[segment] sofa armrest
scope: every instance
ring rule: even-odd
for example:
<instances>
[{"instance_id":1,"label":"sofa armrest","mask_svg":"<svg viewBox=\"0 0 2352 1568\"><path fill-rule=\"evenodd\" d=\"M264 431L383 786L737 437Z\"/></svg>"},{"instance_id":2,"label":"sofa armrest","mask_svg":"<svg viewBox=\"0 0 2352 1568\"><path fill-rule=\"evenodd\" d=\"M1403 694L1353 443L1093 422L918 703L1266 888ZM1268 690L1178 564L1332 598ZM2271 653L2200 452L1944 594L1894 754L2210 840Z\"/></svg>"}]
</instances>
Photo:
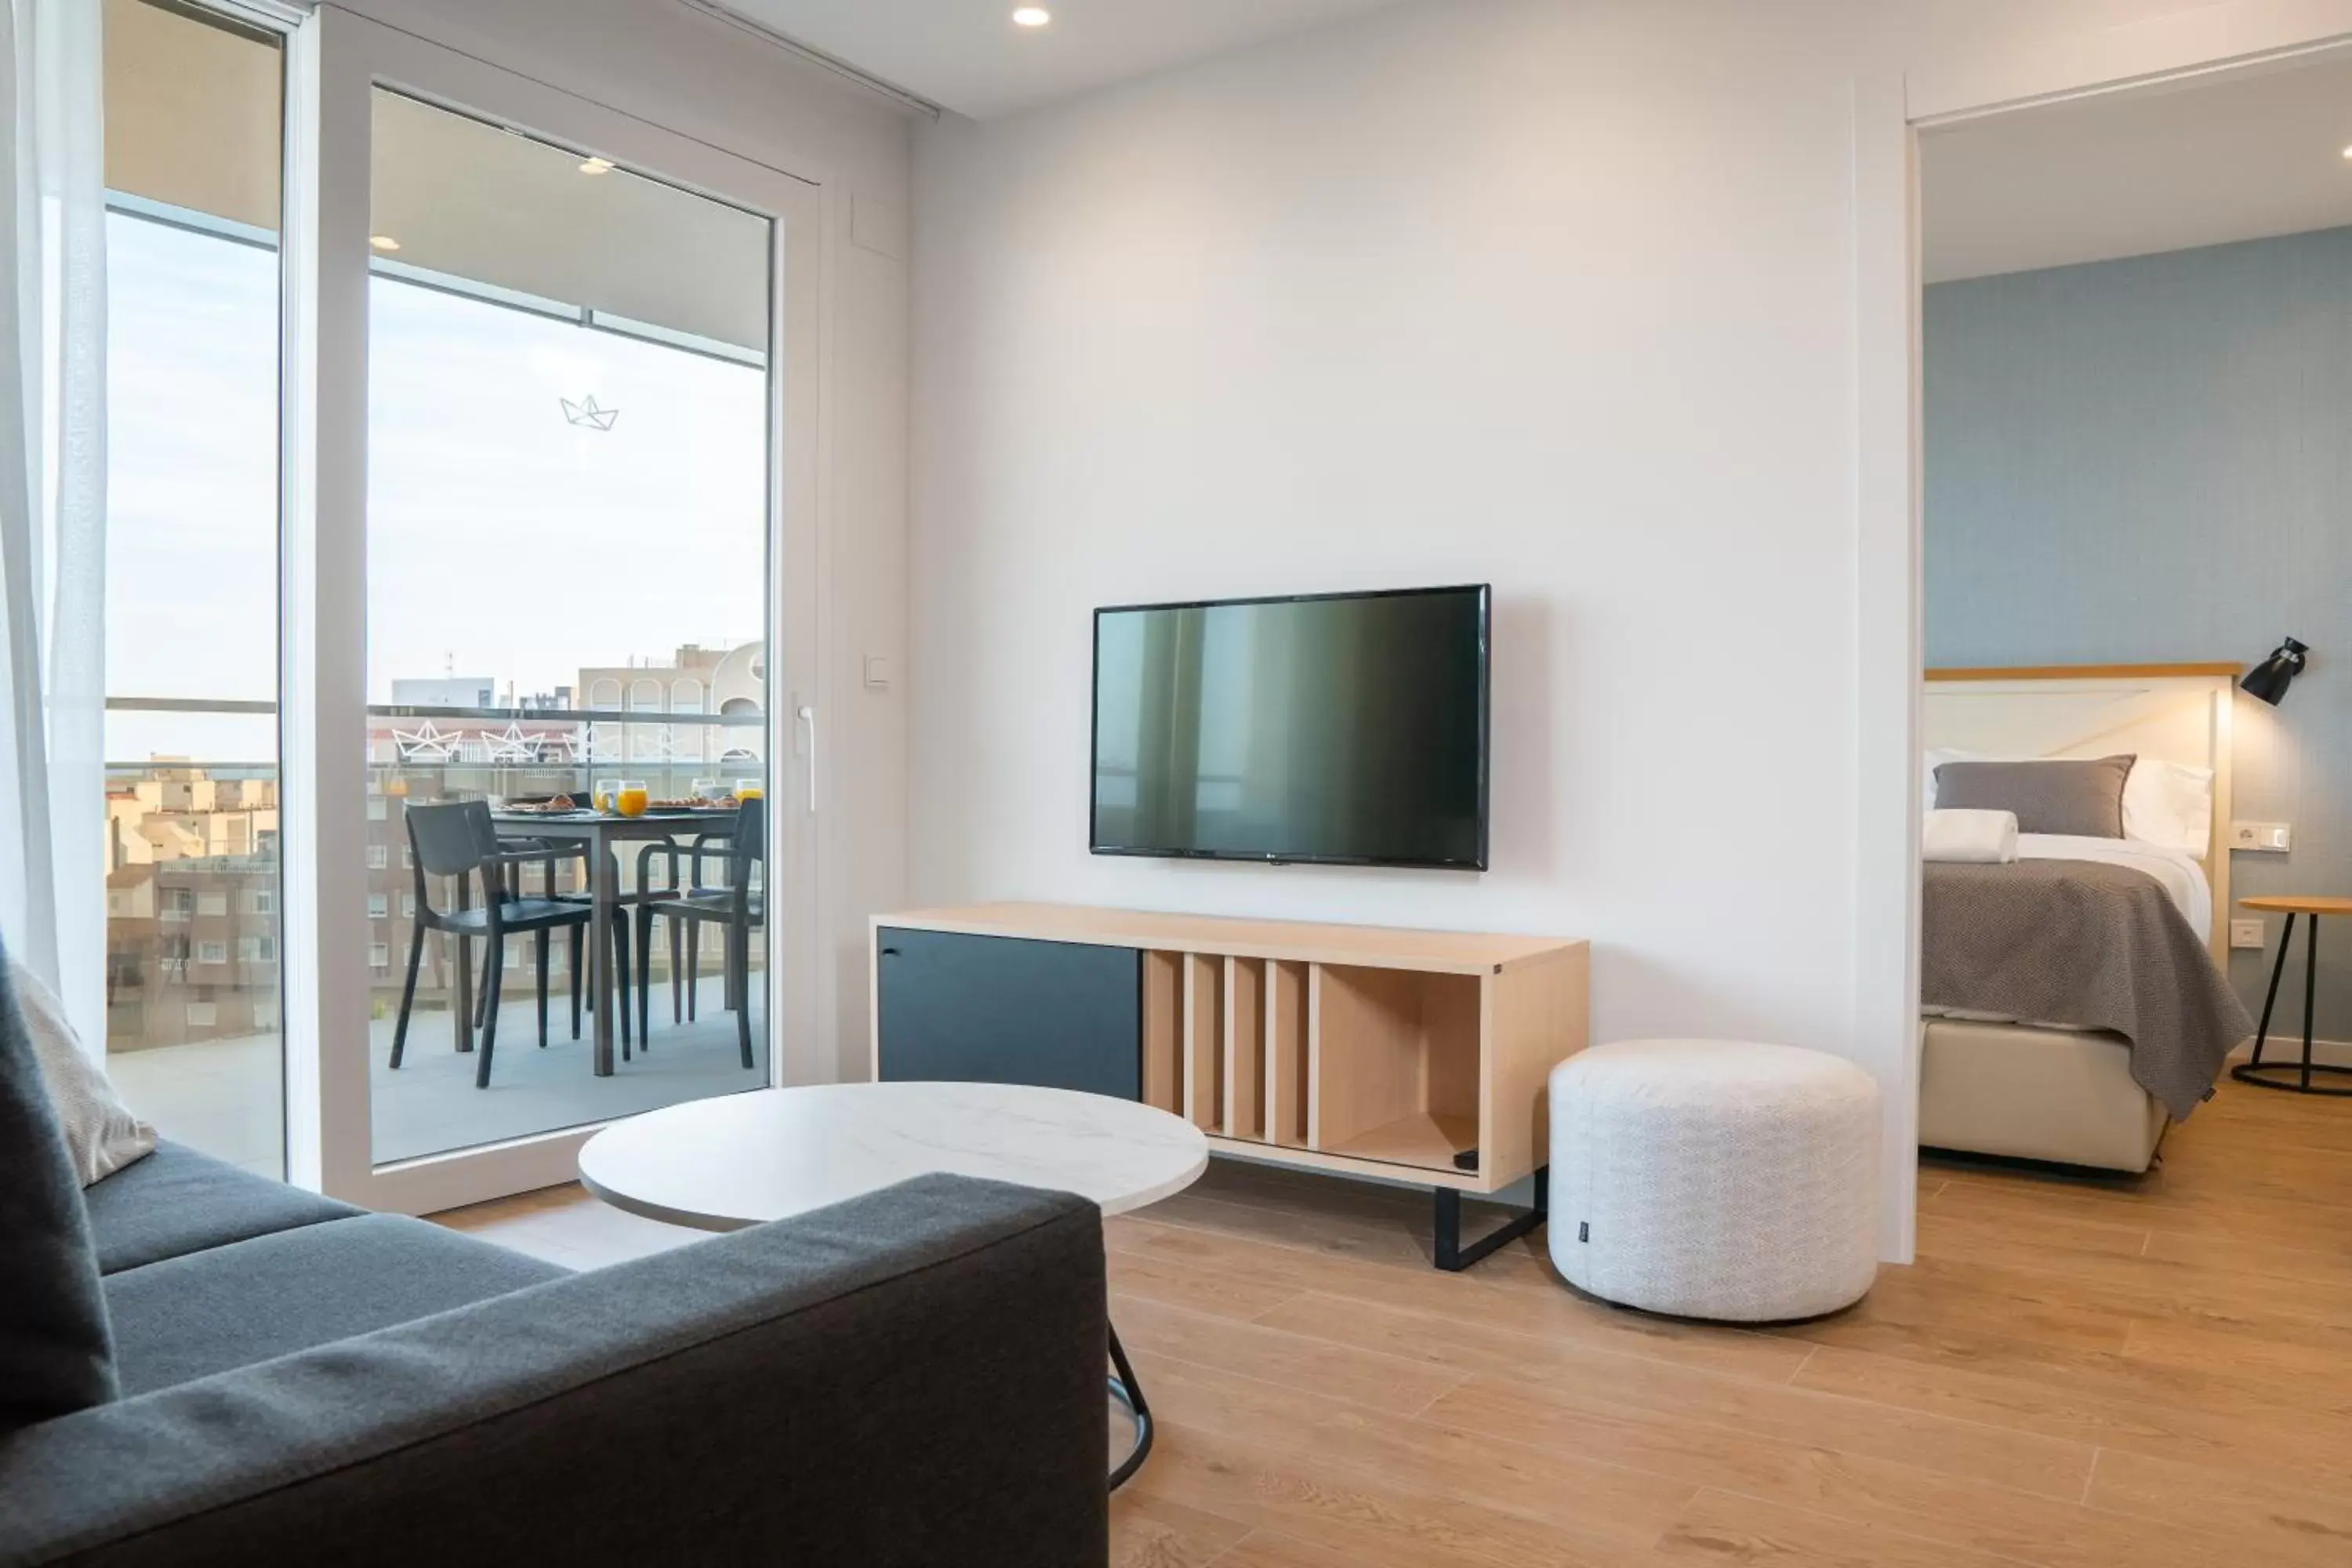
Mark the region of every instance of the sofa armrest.
<instances>
[{"instance_id":1,"label":"sofa armrest","mask_svg":"<svg viewBox=\"0 0 2352 1568\"><path fill-rule=\"evenodd\" d=\"M805 1563L814 1564L1101 1564L1108 1555L1105 1279L1099 1214L1081 1198L999 1184L933 1175L786 1222L746 1230L45 1423L0 1441L0 1563L205 1563L332 1561L340 1564Z\"/></svg>"}]
</instances>

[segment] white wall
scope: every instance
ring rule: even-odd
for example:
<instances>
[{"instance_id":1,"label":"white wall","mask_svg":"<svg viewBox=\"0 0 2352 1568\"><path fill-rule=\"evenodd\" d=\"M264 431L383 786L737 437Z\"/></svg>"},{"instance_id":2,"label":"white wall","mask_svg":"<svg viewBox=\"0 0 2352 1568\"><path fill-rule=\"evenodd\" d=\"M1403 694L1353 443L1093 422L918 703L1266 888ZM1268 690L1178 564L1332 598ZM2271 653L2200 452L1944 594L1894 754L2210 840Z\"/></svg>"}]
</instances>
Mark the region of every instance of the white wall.
<instances>
[{"instance_id":1,"label":"white wall","mask_svg":"<svg viewBox=\"0 0 2352 1568\"><path fill-rule=\"evenodd\" d=\"M922 902L1011 896L1198 910L1557 933L1593 938L1595 1038L1692 1032L1792 1041L1850 1055L1900 1090L1914 1042L1900 1017L1858 1028L1857 773L1866 742L1901 762L1902 736L1859 732L1873 699L1856 648L1865 635L1904 658L1901 618L1858 619L1857 406L1857 103L1912 63L1954 58L1994 81L2055 25L2079 30L2179 9L2169 0L1920 4L1484 0L1412 5L1004 122L926 127L917 142L909 881ZM1496 584L1493 871L1487 876L1193 866L1090 858L1086 851L1089 609L1111 602L1486 579ZM1908 1163L1889 1160L1887 1252L1907 1249Z\"/></svg>"},{"instance_id":2,"label":"white wall","mask_svg":"<svg viewBox=\"0 0 2352 1568\"><path fill-rule=\"evenodd\" d=\"M867 1057L866 916L904 900L905 714L901 689L866 689L859 676L867 653L904 665L908 421L908 273L905 232L909 187L910 116L880 99L702 14L659 0L341 0L346 8L822 185L825 203L819 543L823 801L832 826L818 871L825 922L822 1002L844 1076L863 1076Z\"/></svg>"}]
</instances>

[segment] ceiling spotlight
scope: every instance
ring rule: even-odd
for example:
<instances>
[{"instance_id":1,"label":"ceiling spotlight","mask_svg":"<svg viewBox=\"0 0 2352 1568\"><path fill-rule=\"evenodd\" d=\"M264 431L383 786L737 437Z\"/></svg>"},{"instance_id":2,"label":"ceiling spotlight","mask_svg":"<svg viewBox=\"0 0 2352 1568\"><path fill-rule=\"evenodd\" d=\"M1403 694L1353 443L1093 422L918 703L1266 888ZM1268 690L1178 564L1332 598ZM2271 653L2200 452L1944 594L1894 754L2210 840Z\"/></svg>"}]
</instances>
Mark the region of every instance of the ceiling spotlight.
<instances>
[{"instance_id":1,"label":"ceiling spotlight","mask_svg":"<svg viewBox=\"0 0 2352 1568\"><path fill-rule=\"evenodd\" d=\"M2347 160L2352 160L2352 145L2347 145L2342 151L2342 156Z\"/></svg>"},{"instance_id":2,"label":"ceiling spotlight","mask_svg":"<svg viewBox=\"0 0 2352 1568\"><path fill-rule=\"evenodd\" d=\"M599 156L591 156L583 161L579 165L580 172L589 174L603 174L614 169L615 165L612 161Z\"/></svg>"},{"instance_id":3,"label":"ceiling spotlight","mask_svg":"<svg viewBox=\"0 0 2352 1568\"><path fill-rule=\"evenodd\" d=\"M1012 14L1012 19L1017 26L1034 28L1045 26L1052 20L1051 13L1042 6L1025 5L1015 9Z\"/></svg>"},{"instance_id":4,"label":"ceiling spotlight","mask_svg":"<svg viewBox=\"0 0 2352 1568\"><path fill-rule=\"evenodd\" d=\"M370 246L378 252L397 252L401 247L400 243L391 236L381 234L370 236Z\"/></svg>"}]
</instances>

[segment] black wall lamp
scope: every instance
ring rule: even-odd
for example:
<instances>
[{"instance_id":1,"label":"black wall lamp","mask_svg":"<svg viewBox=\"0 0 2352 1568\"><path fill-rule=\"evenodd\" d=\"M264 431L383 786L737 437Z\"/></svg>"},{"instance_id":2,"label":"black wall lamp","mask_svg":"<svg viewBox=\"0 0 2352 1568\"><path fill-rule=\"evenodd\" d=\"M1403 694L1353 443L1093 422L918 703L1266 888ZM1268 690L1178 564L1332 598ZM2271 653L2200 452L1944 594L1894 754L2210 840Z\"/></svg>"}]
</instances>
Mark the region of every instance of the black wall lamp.
<instances>
[{"instance_id":1,"label":"black wall lamp","mask_svg":"<svg viewBox=\"0 0 2352 1568\"><path fill-rule=\"evenodd\" d=\"M2278 705L2294 679L2305 668L2308 647L2290 636L2242 681L2242 689L2273 707Z\"/></svg>"}]
</instances>

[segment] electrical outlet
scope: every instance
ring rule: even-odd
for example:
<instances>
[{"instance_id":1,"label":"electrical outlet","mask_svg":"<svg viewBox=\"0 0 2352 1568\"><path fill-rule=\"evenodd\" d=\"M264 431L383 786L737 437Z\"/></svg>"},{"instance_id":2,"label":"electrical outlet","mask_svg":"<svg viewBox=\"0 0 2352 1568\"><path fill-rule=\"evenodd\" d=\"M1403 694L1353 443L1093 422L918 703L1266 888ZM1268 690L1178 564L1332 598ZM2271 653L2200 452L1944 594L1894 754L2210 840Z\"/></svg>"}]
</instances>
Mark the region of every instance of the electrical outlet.
<instances>
[{"instance_id":1,"label":"electrical outlet","mask_svg":"<svg viewBox=\"0 0 2352 1568\"><path fill-rule=\"evenodd\" d=\"M2229 922L2230 946L2233 949L2247 949L2261 950L2265 944L2265 924L2261 919L2234 919Z\"/></svg>"},{"instance_id":2,"label":"electrical outlet","mask_svg":"<svg viewBox=\"0 0 2352 1568\"><path fill-rule=\"evenodd\" d=\"M2235 821L2231 824L2229 846L2231 849L2265 852L2286 852L2291 846L2291 828L2289 824Z\"/></svg>"}]
</instances>

